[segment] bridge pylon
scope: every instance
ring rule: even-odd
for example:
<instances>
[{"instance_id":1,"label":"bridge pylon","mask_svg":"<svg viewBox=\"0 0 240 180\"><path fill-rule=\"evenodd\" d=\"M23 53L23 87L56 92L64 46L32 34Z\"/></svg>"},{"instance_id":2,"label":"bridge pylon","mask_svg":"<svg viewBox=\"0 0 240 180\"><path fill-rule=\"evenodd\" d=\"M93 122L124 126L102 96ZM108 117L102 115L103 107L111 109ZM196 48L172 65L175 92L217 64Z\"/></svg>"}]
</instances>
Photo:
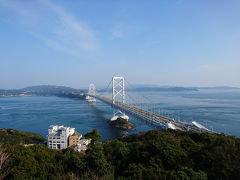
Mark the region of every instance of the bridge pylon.
<instances>
[{"instance_id":1,"label":"bridge pylon","mask_svg":"<svg viewBox=\"0 0 240 180\"><path fill-rule=\"evenodd\" d=\"M116 77L116 76L112 78L112 96L113 112L113 118L112 116L111 120L117 120L117 118L119 118L118 114L122 114L121 115L120 117L124 119L129 120L129 117L124 113L118 109L116 109L114 105L117 101L123 103L125 103L125 82L124 77L120 76L121 77Z\"/></svg>"},{"instance_id":2,"label":"bridge pylon","mask_svg":"<svg viewBox=\"0 0 240 180\"><path fill-rule=\"evenodd\" d=\"M96 89L94 84L92 82L89 86L88 93L90 95L96 95Z\"/></svg>"},{"instance_id":3,"label":"bridge pylon","mask_svg":"<svg viewBox=\"0 0 240 180\"><path fill-rule=\"evenodd\" d=\"M92 83L89 85L88 94L86 97L86 100L89 102L94 102L97 100L93 97L91 97L96 95L96 89L94 84Z\"/></svg>"},{"instance_id":4,"label":"bridge pylon","mask_svg":"<svg viewBox=\"0 0 240 180\"><path fill-rule=\"evenodd\" d=\"M118 96L120 96L121 100L120 98L120 102L125 103L125 84L124 77L113 77L112 80L112 96L113 104L115 104L115 100L116 102Z\"/></svg>"}]
</instances>

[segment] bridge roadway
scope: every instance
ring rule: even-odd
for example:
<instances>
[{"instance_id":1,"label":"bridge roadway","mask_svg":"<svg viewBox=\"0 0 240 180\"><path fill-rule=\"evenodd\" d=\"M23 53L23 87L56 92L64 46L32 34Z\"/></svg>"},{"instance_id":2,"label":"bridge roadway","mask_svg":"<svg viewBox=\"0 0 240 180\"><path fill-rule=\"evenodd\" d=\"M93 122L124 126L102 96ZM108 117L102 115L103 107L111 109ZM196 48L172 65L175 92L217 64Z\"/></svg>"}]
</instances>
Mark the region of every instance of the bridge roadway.
<instances>
[{"instance_id":1,"label":"bridge roadway","mask_svg":"<svg viewBox=\"0 0 240 180\"><path fill-rule=\"evenodd\" d=\"M100 100L108 104L109 104L115 108L120 110L127 114L130 114L142 119L154 125L162 127L165 126L165 128L168 124L169 123L173 124L176 128L177 129L184 131L203 132L210 132L211 134L211 131L205 129L199 128L189 123L176 121L173 119L154 113L138 108L128 104L117 101L115 101L114 105L112 99L103 96L97 95L88 95L90 96Z\"/></svg>"}]
</instances>

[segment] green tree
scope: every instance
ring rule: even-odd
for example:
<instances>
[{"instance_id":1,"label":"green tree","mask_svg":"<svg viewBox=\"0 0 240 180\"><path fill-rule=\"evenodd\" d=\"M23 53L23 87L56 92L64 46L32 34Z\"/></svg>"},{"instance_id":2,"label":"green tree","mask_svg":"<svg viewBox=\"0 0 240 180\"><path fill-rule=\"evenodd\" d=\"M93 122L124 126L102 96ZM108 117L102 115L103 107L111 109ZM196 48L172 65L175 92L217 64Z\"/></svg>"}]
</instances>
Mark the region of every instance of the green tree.
<instances>
[{"instance_id":1,"label":"green tree","mask_svg":"<svg viewBox=\"0 0 240 180\"><path fill-rule=\"evenodd\" d=\"M99 134L97 129L93 129L92 132L87 133L83 136L86 138L91 138L92 140L92 142L96 142L100 140L101 139L101 135Z\"/></svg>"},{"instance_id":2,"label":"green tree","mask_svg":"<svg viewBox=\"0 0 240 180\"><path fill-rule=\"evenodd\" d=\"M111 174L112 172L112 167L110 163L108 162L107 161L104 155L104 153L102 145L100 143L96 142L96 143L89 145L89 146L86 152L86 156L85 158L87 165L88 168L92 170L97 174L102 176L104 175Z\"/></svg>"}]
</instances>

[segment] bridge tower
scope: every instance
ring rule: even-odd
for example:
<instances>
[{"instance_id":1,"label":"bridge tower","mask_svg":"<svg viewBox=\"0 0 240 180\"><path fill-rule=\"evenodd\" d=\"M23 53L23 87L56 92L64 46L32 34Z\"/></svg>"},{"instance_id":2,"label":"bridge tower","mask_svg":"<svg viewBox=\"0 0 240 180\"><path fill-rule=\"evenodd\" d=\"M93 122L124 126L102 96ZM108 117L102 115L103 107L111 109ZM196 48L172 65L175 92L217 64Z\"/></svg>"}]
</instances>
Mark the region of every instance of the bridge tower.
<instances>
[{"instance_id":1,"label":"bridge tower","mask_svg":"<svg viewBox=\"0 0 240 180\"><path fill-rule=\"evenodd\" d=\"M120 102L125 103L125 94L124 77L113 77L112 80L112 96L113 104L115 104L115 100L116 102L118 96L120 96L121 100L120 98Z\"/></svg>"},{"instance_id":2,"label":"bridge tower","mask_svg":"<svg viewBox=\"0 0 240 180\"><path fill-rule=\"evenodd\" d=\"M120 76L122 77L113 77L112 80L112 95L113 111L113 118L112 116L111 120L115 120L119 117L118 114L122 114L121 115L120 117L124 119L129 120L129 117L122 112L118 109L117 110L114 106L115 103L116 105L116 102L125 103L125 82L124 77Z\"/></svg>"},{"instance_id":3,"label":"bridge tower","mask_svg":"<svg viewBox=\"0 0 240 180\"><path fill-rule=\"evenodd\" d=\"M89 87L88 91L88 95L86 96L86 100L89 102L95 102L96 100L93 96L97 95L96 94L95 84L94 86L94 84L90 84Z\"/></svg>"},{"instance_id":4,"label":"bridge tower","mask_svg":"<svg viewBox=\"0 0 240 180\"><path fill-rule=\"evenodd\" d=\"M88 93L90 95L96 95L96 91L95 86L92 82L89 86Z\"/></svg>"}]
</instances>

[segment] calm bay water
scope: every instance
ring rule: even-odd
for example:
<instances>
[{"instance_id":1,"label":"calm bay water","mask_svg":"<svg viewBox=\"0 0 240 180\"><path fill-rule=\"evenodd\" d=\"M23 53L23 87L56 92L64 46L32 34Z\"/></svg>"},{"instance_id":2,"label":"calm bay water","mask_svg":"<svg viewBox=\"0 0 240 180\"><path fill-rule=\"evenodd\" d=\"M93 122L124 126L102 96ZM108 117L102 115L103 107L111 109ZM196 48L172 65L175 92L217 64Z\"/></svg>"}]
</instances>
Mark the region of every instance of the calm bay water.
<instances>
[{"instance_id":1,"label":"calm bay water","mask_svg":"<svg viewBox=\"0 0 240 180\"><path fill-rule=\"evenodd\" d=\"M38 133L46 137L48 127L53 124L75 127L77 131L83 134L90 131L94 128L97 128L102 135L102 139L111 139L116 137L123 133L127 134L132 133L136 133L153 129L144 122L135 119L132 116L130 120L136 124L135 130L123 131L110 127L107 123L112 114L112 110L110 106L98 101L96 103L90 104L83 100L75 100L66 98L52 97L12 97L10 98L0 98L0 128L10 128L37 133ZM145 102L145 105L141 104L145 109L151 109L153 106L147 104L156 103L155 108L160 108L176 114L186 121L190 122L190 121L194 120L218 132L224 132L235 136L240 137L240 90L202 90L194 92L144 92L146 98L151 99L151 102ZM136 92L135 94L136 98L138 95ZM141 105L136 102L137 106Z\"/></svg>"}]
</instances>

